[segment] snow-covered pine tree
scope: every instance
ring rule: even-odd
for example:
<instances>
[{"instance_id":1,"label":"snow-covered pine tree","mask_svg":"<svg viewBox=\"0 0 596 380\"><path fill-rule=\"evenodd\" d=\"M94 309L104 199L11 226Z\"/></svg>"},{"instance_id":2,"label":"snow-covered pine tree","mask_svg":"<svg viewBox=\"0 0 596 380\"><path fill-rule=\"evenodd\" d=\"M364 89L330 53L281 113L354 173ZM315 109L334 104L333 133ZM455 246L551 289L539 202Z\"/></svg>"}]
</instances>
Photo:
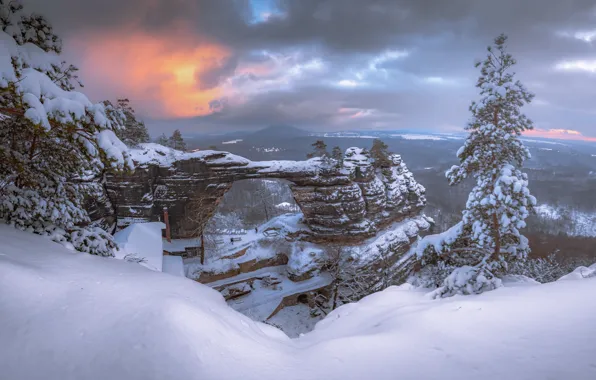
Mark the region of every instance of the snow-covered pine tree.
<instances>
[{"instance_id":1,"label":"snow-covered pine tree","mask_svg":"<svg viewBox=\"0 0 596 380\"><path fill-rule=\"evenodd\" d=\"M125 98L123 99L118 99L117 104L117 108L124 114L125 118L124 127L116 131L116 134L122 142L123 142L129 147L138 147L140 143L146 143L150 141L149 134L144 122L138 120L135 115L135 112L130 103L129 99Z\"/></svg>"},{"instance_id":2,"label":"snow-covered pine tree","mask_svg":"<svg viewBox=\"0 0 596 380\"><path fill-rule=\"evenodd\" d=\"M156 143L166 147L169 146L169 140L167 136L163 133L155 140Z\"/></svg>"},{"instance_id":3,"label":"snow-covered pine tree","mask_svg":"<svg viewBox=\"0 0 596 380\"><path fill-rule=\"evenodd\" d=\"M186 144L181 134L180 130L176 129L173 133L168 142L168 146L174 149L184 151L186 150Z\"/></svg>"},{"instance_id":4,"label":"snow-covered pine tree","mask_svg":"<svg viewBox=\"0 0 596 380\"><path fill-rule=\"evenodd\" d=\"M452 186L471 176L475 178L476 184L469 196L463 215L463 231L469 231L472 246L452 251L448 254L462 256L460 261L467 264L457 269L445 280L445 284L437 293L442 296L457 294L477 293L501 285L496 274L506 269L508 262L526 257L529 251L528 241L519 231L526 226L525 220L536 205L536 200L529 192L527 175L519 170L531 155L519 138L523 132L533 128L531 120L521 113L521 107L530 102L534 96L516 79L511 69L517 61L506 51L507 36L501 34L488 49L488 54L485 60L476 64L482 71L476 85L480 90L481 100L470 105L472 116L466 128L469 133L467 140L457 153L460 164L453 167L445 174Z\"/></svg>"},{"instance_id":5,"label":"snow-covered pine tree","mask_svg":"<svg viewBox=\"0 0 596 380\"><path fill-rule=\"evenodd\" d=\"M93 188L82 183L83 179L92 178L107 169L120 170L133 167L126 148L113 132L121 125L121 114L111 107L91 103L84 94L73 91L76 69L60 60L61 43L43 16L23 14L20 4L14 1L0 0L0 219L20 229L51 236L54 240L73 246L78 250L101 255L111 255L114 243L105 231L90 226L81 228L90 220L83 206L86 189Z\"/></svg>"}]
</instances>

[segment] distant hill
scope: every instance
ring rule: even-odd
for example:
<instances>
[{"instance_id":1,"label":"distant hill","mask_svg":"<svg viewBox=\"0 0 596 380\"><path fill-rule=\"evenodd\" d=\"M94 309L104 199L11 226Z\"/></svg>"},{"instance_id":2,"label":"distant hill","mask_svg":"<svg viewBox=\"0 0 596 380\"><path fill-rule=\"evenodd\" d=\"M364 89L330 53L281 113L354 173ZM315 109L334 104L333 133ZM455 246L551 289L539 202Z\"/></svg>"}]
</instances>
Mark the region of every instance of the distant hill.
<instances>
[{"instance_id":1,"label":"distant hill","mask_svg":"<svg viewBox=\"0 0 596 380\"><path fill-rule=\"evenodd\" d=\"M248 138L286 138L305 137L310 135L310 132L306 131L302 129L291 126L270 126L263 129L257 131L249 135Z\"/></svg>"}]
</instances>

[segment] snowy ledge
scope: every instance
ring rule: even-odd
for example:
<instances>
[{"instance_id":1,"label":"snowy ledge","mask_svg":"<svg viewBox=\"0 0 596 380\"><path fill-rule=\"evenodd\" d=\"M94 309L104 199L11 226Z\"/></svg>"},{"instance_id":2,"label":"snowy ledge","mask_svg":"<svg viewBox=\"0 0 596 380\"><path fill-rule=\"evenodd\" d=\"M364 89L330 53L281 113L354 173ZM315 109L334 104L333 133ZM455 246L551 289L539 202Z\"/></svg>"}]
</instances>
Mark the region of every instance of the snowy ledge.
<instances>
[{"instance_id":1,"label":"snowy ledge","mask_svg":"<svg viewBox=\"0 0 596 380\"><path fill-rule=\"evenodd\" d=\"M143 143L139 148L130 150L131 157L134 162L136 167L143 167L151 165L156 165L162 167L172 167L176 162L190 160L198 160L204 162L207 166L222 167L230 167L253 168L258 172L263 174L275 172L295 173L304 172L313 172L322 165L320 158L315 158L304 161L276 160L272 161L252 161L243 157L225 151L204 150L193 152L184 152L167 147L154 143Z\"/></svg>"}]
</instances>

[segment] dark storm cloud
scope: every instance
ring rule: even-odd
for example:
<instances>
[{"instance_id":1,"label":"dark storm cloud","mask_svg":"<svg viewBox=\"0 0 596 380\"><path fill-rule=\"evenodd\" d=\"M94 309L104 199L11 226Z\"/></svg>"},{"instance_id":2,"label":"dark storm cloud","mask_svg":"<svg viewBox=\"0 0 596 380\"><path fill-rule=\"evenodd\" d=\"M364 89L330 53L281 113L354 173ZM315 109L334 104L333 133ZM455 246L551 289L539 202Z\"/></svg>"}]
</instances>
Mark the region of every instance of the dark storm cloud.
<instances>
[{"instance_id":1,"label":"dark storm cloud","mask_svg":"<svg viewBox=\"0 0 596 380\"><path fill-rule=\"evenodd\" d=\"M182 21L192 25L198 34L208 36L236 47L257 46L271 47L277 44L284 47L294 44L320 43L328 47L350 52L361 51L375 51L393 45L448 33L460 36L464 47L472 38L484 41L504 31L529 45L535 45L539 36L547 34L555 28L594 28L595 0L556 1L542 0L451 0L279 0L277 7L282 16L271 18L269 22L252 25L246 23L251 17L250 0L68 0L27 0L27 5L48 15L66 34L89 28L107 29L131 24L149 31L165 30Z\"/></svg>"},{"instance_id":2,"label":"dark storm cloud","mask_svg":"<svg viewBox=\"0 0 596 380\"><path fill-rule=\"evenodd\" d=\"M250 0L116 0L93 1L71 0L30 0L26 3L47 14L67 40L70 35L92 30L97 32L136 28L150 33L163 34L180 25L188 26L197 39L222 44L231 50L232 54L213 68L200 74L199 83L202 88L212 88L226 83L246 91L246 99L241 103L225 99L213 99L215 114L192 120L188 126L260 126L276 123L292 123L305 126L342 128L349 126L393 125L397 128L431 128L446 125L464 125L467 118L467 106L476 93L473 87L477 74L472 60L485 56L485 47L502 31L510 36L510 49L519 62L516 70L540 101L527 109L529 115L544 128L569 128L596 135L596 124L592 114L596 73L556 71L555 64L567 60L596 60L596 39L590 43L572 37L574 32L596 30L596 0L450 0L278 0L270 12L275 15L264 22L253 23ZM276 62L278 72L258 75L252 72L238 73L238 68L256 64L271 64L272 57L254 53L261 51L277 52L308 51L287 64ZM324 63L326 70L313 70L288 79L282 74L296 70L318 56ZM406 57L381 61L371 70L371 62L387 51L407 51ZM356 82L359 77L366 85L349 88L334 85L343 80ZM364 110L363 116L347 117L337 114L342 109Z\"/></svg>"},{"instance_id":3,"label":"dark storm cloud","mask_svg":"<svg viewBox=\"0 0 596 380\"><path fill-rule=\"evenodd\" d=\"M197 80L200 89L210 89L219 86L221 82L233 75L238 65L239 57L237 54L223 60L220 64L211 69L199 74Z\"/></svg>"},{"instance_id":4,"label":"dark storm cloud","mask_svg":"<svg viewBox=\"0 0 596 380\"><path fill-rule=\"evenodd\" d=\"M72 34L90 30L107 31L124 27L140 29L152 33L167 33L170 28L186 23L192 26L199 36L228 42L242 35L247 26L246 21L250 16L249 0L95 0L25 0L27 7L38 11L46 15L66 37Z\"/></svg>"}]
</instances>

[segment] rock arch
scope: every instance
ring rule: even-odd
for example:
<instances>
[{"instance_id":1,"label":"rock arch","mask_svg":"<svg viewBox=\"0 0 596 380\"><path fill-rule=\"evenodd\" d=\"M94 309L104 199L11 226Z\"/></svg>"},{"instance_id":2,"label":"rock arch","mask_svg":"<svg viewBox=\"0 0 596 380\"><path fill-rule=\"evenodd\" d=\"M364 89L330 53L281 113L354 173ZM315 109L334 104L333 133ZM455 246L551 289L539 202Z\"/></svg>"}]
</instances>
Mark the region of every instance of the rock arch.
<instances>
[{"instance_id":1,"label":"rock arch","mask_svg":"<svg viewBox=\"0 0 596 380\"><path fill-rule=\"evenodd\" d=\"M136 169L133 173L108 176L106 182L108 196L115 207L118 219L125 224L137 220L153 221L160 219L164 207L168 208L173 238L194 238L198 227L193 224L187 214L187 203L198 193L210 200L204 204L210 214L214 212L218 203L234 182L243 179L260 178L283 179L289 181L294 198L304 214L304 221L310 230L303 233L301 239L323 242L339 241L357 243L375 234L386 225L420 213L426 202L423 187L417 183L399 155L391 155L391 167L375 170L367 151L357 148L348 148L342 162L316 158L306 161L253 161L227 152L201 151L190 153L179 152L156 144L143 144L142 148L132 151Z\"/></svg>"}]
</instances>

